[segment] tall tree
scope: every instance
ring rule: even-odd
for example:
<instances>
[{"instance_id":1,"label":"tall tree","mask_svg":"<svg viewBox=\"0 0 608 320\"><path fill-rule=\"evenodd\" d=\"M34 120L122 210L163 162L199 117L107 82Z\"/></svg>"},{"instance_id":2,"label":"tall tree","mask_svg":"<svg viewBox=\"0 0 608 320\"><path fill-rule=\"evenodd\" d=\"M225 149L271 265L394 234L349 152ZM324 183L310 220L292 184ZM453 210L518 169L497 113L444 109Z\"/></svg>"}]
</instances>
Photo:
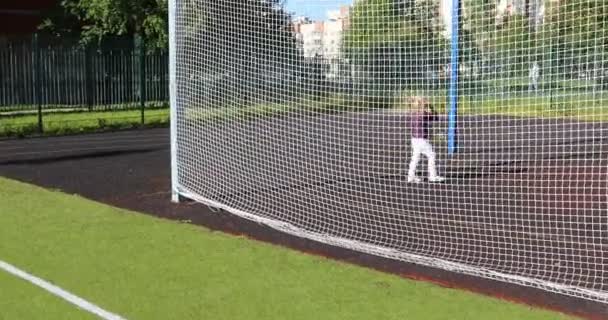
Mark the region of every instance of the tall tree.
<instances>
[{"instance_id":1,"label":"tall tree","mask_svg":"<svg viewBox=\"0 0 608 320\"><path fill-rule=\"evenodd\" d=\"M67 33L79 35L84 43L97 42L111 36L126 36L141 35L151 47L165 48L168 44L168 5L167 0L62 0L57 8L49 14L42 24L42 29L60 36Z\"/></svg>"},{"instance_id":2,"label":"tall tree","mask_svg":"<svg viewBox=\"0 0 608 320\"><path fill-rule=\"evenodd\" d=\"M180 17L179 36L183 40L179 49L183 61L191 68L191 72L201 74L207 88L213 88L207 98L213 104L235 103L241 105L251 104L286 97L285 91L295 86L293 82L301 62L296 45L296 40L290 15L284 11L280 0L189 0L178 13Z\"/></svg>"},{"instance_id":3,"label":"tall tree","mask_svg":"<svg viewBox=\"0 0 608 320\"><path fill-rule=\"evenodd\" d=\"M375 93L384 96L391 94L386 89L397 90L422 84L428 84L432 73L438 73L447 61L448 52L447 39L443 33L445 27L439 20L439 10L438 3L432 0L414 1L386 0L363 0L356 3L351 18L351 26L345 36L344 49L346 56L364 75L359 79L364 79L371 96ZM377 87L382 86L382 91Z\"/></svg>"},{"instance_id":4,"label":"tall tree","mask_svg":"<svg viewBox=\"0 0 608 320\"><path fill-rule=\"evenodd\" d=\"M551 53L549 58L555 62L554 71L563 76L570 78L579 73L588 73L597 74L608 70L608 33L608 7L604 0L579 0L575 1L562 1L552 4L547 11L546 23L543 39L544 45Z\"/></svg>"}]
</instances>

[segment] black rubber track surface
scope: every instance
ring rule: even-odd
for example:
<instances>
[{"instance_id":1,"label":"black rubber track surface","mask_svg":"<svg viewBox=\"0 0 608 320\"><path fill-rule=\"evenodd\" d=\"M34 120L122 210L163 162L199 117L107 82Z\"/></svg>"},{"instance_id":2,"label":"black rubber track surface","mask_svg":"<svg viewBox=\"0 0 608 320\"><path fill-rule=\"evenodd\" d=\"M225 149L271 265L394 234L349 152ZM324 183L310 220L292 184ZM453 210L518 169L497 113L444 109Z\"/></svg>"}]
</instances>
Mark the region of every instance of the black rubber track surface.
<instances>
[{"instance_id":1,"label":"black rubber track surface","mask_svg":"<svg viewBox=\"0 0 608 320\"><path fill-rule=\"evenodd\" d=\"M548 293L540 290L462 275L441 270L405 263L326 245L278 232L272 229L193 202L185 202L178 205L170 203L170 161L168 129L151 129L146 130L50 138L0 141L0 175L22 181L81 195L88 198L120 207L138 211L165 218L187 221L213 229L246 236L315 254L329 257L411 278L435 282L443 286L462 288L506 299L557 310L591 319L608 319L608 306L580 299ZM581 182L587 174L591 182L598 174L606 174L606 163L592 161L580 167L576 173L581 175ZM383 184L392 181L397 184L404 177L389 175L381 179ZM563 174L564 167L552 166L547 169L548 174ZM478 161L496 161L501 159L487 159L488 152L481 152ZM585 145L606 146L605 142L592 142L581 143L578 148ZM531 146L514 146L523 151ZM601 127L598 132L605 134L605 127ZM493 148L510 148L502 144ZM588 153L590 150L579 150L578 153ZM519 186L505 186L515 190ZM497 174L513 174L512 171ZM589 160L572 159L572 161L585 161Z\"/></svg>"}]
</instances>

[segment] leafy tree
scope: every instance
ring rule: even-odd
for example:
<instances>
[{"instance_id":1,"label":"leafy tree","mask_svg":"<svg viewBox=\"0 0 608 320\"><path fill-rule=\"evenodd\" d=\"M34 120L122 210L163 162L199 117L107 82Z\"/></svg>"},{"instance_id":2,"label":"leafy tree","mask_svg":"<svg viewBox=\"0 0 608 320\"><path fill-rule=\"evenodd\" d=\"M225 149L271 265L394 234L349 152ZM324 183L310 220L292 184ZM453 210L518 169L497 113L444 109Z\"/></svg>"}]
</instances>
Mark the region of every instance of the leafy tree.
<instances>
[{"instance_id":1,"label":"leafy tree","mask_svg":"<svg viewBox=\"0 0 608 320\"><path fill-rule=\"evenodd\" d=\"M550 52L550 59L556 63L553 71L570 77L580 72L598 73L608 68L608 35L606 31L608 27L608 7L603 0L579 0L575 1L562 1L549 8L543 39L543 44Z\"/></svg>"},{"instance_id":2,"label":"leafy tree","mask_svg":"<svg viewBox=\"0 0 608 320\"><path fill-rule=\"evenodd\" d=\"M530 27L530 19L523 14L517 14L513 16L497 18L497 12L496 1L486 0L463 0L466 8L464 32L469 35L464 42L470 49L464 51L465 58L483 65L483 74L495 77L499 75L505 78L525 75L528 71L530 63L536 61L533 56L534 50L534 34Z\"/></svg>"},{"instance_id":3,"label":"leafy tree","mask_svg":"<svg viewBox=\"0 0 608 320\"><path fill-rule=\"evenodd\" d=\"M252 104L286 98L286 91L295 88L295 77L301 72L302 60L298 54L295 35L290 15L283 10L280 0L189 0L181 11L183 20L178 28L181 35L178 51L182 56L181 61L192 67L190 71L206 81L203 86L212 89L206 98L207 102L213 104L234 102L238 105ZM198 84L184 83L185 86Z\"/></svg>"},{"instance_id":4,"label":"leafy tree","mask_svg":"<svg viewBox=\"0 0 608 320\"><path fill-rule=\"evenodd\" d=\"M467 48L463 53L466 61L477 61L482 64L488 64L493 63L496 36L496 27L495 23L496 9L496 0L463 0L463 5L466 10L463 18L464 22L463 31L466 35L463 46Z\"/></svg>"},{"instance_id":5,"label":"leafy tree","mask_svg":"<svg viewBox=\"0 0 608 320\"><path fill-rule=\"evenodd\" d=\"M168 44L168 5L167 0L62 0L57 8L49 13L41 26L42 29L58 36L72 34L80 36L84 43L99 42L111 36L129 36L138 35L144 38L149 46L155 48L165 48Z\"/></svg>"},{"instance_id":6,"label":"leafy tree","mask_svg":"<svg viewBox=\"0 0 608 320\"><path fill-rule=\"evenodd\" d=\"M532 7L533 0L527 0L524 10L497 25L495 17L496 13L495 1L487 0L464 0L467 10L465 26L471 31L474 43L487 65L497 66L499 74L512 77L525 75L533 63L540 62L545 74L550 73L570 78L579 72L599 73L608 68L605 64L608 59L608 37L605 31L608 27L608 8L602 0L553 1L543 0L545 8L544 20L536 29Z\"/></svg>"},{"instance_id":7,"label":"leafy tree","mask_svg":"<svg viewBox=\"0 0 608 320\"><path fill-rule=\"evenodd\" d=\"M430 74L438 73L447 61L448 52L447 40L443 34L443 24L438 20L439 12L438 3L432 0L414 1L386 0L365 0L356 3L351 16L351 27L346 33L343 47L346 57L364 74L357 78L364 79L363 88L369 92L364 95L374 99L376 95L383 97L390 93L387 89L394 91L421 84L428 83ZM383 100L377 102L383 105Z\"/></svg>"},{"instance_id":8,"label":"leafy tree","mask_svg":"<svg viewBox=\"0 0 608 320\"><path fill-rule=\"evenodd\" d=\"M205 92L205 99L216 103L240 100L239 104L270 100L283 94L291 86L301 60L297 55L295 36L292 29L291 18L282 8L282 0L182 0L177 11L179 18L177 29L178 54L188 69L183 72L191 77L179 87L192 92ZM43 23L42 29L59 36L70 34L79 36L83 43L93 43L117 36L142 36L149 49L166 48L168 44L168 0L62 0L60 4ZM191 90L191 86L201 86Z\"/></svg>"}]
</instances>

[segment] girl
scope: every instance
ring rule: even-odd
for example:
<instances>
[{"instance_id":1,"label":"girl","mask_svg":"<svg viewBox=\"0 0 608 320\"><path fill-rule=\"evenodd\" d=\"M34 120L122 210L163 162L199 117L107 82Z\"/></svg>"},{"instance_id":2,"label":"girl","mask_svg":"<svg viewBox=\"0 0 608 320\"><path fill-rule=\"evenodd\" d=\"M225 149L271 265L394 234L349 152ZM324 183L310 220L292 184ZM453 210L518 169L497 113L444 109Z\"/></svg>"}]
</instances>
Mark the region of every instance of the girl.
<instances>
[{"instance_id":1,"label":"girl","mask_svg":"<svg viewBox=\"0 0 608 320\"><path fill-rule=\"evenodd\" d=\"M411 104L413 108L413 112L410 117L412 156L408 172L408 182L418 183L422 180L416 176L416 168L420 160L421 153L426 156L428 160L428 178L430 182L443 182L446 178L437 175L436 164L436 155L429 140L429 136L431 131L432 123L439 118L426 98L417 96L411 98Z\"/></svg>"}]
</instances>

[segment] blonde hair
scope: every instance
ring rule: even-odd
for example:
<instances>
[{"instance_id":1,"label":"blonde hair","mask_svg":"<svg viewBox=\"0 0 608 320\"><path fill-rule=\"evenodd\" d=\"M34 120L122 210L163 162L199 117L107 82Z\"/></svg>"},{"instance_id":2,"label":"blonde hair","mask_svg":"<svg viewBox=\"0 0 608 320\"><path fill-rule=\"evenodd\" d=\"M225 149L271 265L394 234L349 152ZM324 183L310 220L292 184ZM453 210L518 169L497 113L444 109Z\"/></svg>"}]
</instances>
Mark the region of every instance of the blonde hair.
<instances>
[{"instance_id":1,"label":"blonde hair","mask_svg":"<svg viewBox=\"0 0 608 320\"><path fill-rule=\"evenodd\" d=\"M429 111L431 108L429 101L426 97L420 96L413 96L408 98L408 104L411 106L412 110L419 111Z\"/></svg>"}]
</instances>

